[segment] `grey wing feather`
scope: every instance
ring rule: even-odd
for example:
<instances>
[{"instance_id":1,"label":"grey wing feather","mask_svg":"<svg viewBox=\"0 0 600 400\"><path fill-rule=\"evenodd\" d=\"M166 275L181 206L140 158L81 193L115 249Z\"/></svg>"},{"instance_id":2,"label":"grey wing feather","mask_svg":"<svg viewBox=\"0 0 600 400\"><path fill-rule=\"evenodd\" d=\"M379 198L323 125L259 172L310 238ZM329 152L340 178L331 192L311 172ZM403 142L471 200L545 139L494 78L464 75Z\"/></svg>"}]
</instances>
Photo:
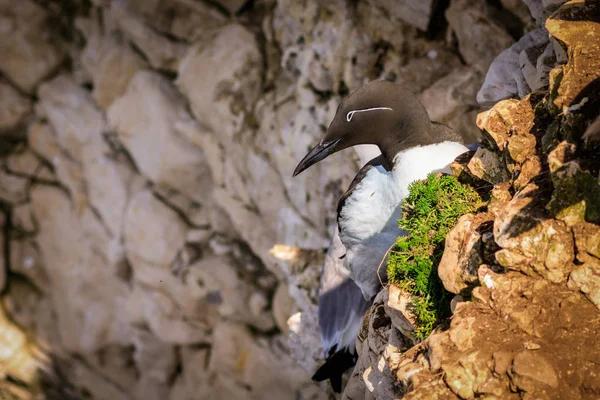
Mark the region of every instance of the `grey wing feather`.
<instances>
[{"instance_id":1,"label":"grey wing feather","mask_svg":"<svg viewBox=\"0 0 600 400\"><path fill-rule=\"evenodd\" d=\"M319 302L319 309L318 313L322 345L327 354L332 348L338 351L348 346L353 350L352 345L357 334L363 317L370 304L365 300L360 289L350 277L349 271L344 267L342 258L345 253L345 249L339 237L337 228L334 233L333 240L326 258L320 283Z\"/></svg>"}]
</instances>

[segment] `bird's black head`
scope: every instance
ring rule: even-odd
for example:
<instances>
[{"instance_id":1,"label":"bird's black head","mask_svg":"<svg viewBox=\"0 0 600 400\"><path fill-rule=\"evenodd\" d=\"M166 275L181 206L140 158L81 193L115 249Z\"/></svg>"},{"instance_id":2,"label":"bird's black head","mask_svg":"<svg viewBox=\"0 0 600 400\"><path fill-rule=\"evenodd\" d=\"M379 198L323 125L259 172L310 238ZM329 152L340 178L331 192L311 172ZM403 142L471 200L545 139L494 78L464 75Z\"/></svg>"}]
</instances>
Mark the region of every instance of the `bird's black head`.
<instances>
[{"instance_id":1,"label":"bird's black head","mask_svg":"<svg viewBox=\"0 0 600 400\"><path fill-rule=\"evenodd\" d=\"M376 144L385 157L391 162L391 158L408 142L416 135L429 136L431 123L426 110L416 97L412 93L393 83L381 80L375 80L354 91L345 98L339 106L333 120L329 126L323 139L303 158L294 171L294 176L336 152L355 145L364 144Z\"/></svg>"}]
</instances>

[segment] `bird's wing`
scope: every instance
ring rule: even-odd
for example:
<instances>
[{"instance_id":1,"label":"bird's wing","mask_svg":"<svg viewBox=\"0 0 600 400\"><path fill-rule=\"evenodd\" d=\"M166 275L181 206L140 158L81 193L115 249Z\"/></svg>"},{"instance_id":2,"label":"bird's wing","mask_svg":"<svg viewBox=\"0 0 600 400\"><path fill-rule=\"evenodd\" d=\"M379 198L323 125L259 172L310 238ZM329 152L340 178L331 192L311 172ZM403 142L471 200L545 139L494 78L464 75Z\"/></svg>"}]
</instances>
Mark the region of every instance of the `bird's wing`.
<instances>
[{"instance_id":1,"label":"bird's wing","mask_svg":"<svg viewBox=\"0 0 600 400\"><path fill-rule=\"evenodd\" d=\"M339 221L341 211L345 204L346 200L350 197L352 193L360 182L368 172L372 168L378 166L383 166L388 172L391 168L387 164L383 155L379 155L379 156L371 160L366 164L365 164L354 178L346 192L343 194L338 203L337 210L337 217Z\"/></svg>"},{"instance_id":2,"label":"bird's wing","mask_svg":"<svg viewBox=\"0 0 600 400\"><path fill-rule=\"evenodd\" d=\"M344 347L350 346L353 353L354 351L353 345L363 317L369 305L363 296L361 290L349 276L349 272L343 265L343 257L345 253L345 249L339 237L339 233L336 228L328 253L326 257L320 284L318 316L323 347L328 356L331 350L340 351Z\"/></svg>"}]
</instances>

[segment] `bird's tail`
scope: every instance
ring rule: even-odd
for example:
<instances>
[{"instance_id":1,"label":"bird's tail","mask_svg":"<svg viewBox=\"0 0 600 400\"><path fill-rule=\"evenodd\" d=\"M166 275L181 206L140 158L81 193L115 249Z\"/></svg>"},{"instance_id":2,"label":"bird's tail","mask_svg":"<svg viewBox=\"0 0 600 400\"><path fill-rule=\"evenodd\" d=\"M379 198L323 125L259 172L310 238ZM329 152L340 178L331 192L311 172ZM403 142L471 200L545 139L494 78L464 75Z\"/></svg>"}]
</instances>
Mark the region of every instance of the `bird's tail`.
<instances>
[{"instance_id":1,"label":"bird's tail","mask_svg":"<svg viewBox=\"0 0 600 400\"><path fill-rule=\"evenodd\" d=\"M316 371L312 378L315 381L320 382L329 379L334 392L340 393L342 388L342 377L345 371L354 366L357 361L357 355L348 348L344 348L341 350L333 353L327 358L325 363Z\"/></svg>"}]
</instances>

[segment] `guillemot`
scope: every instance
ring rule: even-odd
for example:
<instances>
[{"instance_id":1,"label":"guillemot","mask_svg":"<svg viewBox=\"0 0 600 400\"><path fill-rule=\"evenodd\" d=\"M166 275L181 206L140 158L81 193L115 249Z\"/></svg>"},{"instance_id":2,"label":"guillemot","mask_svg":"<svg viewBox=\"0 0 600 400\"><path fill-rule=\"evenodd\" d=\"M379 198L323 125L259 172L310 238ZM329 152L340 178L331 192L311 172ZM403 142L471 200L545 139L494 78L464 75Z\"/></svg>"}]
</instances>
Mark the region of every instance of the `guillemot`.
<instances>
[{"instance_id":1,"label":"guillemot","mask_svg":"<svg viewBox=\"0 0 600 400\"><path fill-rule=\"evenodd\" d=\"M388 81L377 80L366 84L350 94L340 103L323 139L301 160L294 172L293 177L336 152L360 144L377 145L382 154L368 162L358 173L338 203L337 214L339 238L346 252L340 257L354 286L341 279L346 284L327 288L330 294L319 296L319 320L323 346L327 355L327 362L312 376L316 381L330 379L335 390L341 390L341 374L354 364L349 364L355 351L353 344L360 325L360 319L381 288L381 283L388 280L384 261L388 250L398 237L405 233L396 224L401 215L401 202L408 194L408 184L425 178L432 172L449 172L449 165L455 158L469 150L464 144L461 136L445 125L431 121L425 108L412 93ZM355 301L360 291L365 302ZM342 279L344 274L338 270L338 274Z\"/></svg>"}]
</instances>

